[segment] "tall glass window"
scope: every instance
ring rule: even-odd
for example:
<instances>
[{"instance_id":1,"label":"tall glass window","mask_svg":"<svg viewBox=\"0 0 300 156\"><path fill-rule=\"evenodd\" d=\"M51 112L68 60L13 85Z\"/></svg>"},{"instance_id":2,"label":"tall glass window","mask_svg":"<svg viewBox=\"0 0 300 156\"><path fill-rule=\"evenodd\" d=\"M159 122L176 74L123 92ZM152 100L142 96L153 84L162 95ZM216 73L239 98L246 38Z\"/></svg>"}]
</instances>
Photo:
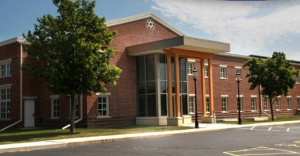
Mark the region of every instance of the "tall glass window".
<instances>
[{"instance_id":1,"label":"tall glass window","mask_svg":"<svg viewBox=\"0 0 300 156\"><path fill-rule=\"evenodd\" d=\"M153 54L149 54L151 55L139 56L137 58L137 80L138 106L138 116L157 116L156 92L156 82L155 77L156 73L155 66L155 55Z\"/></svg>"},{"instance_id":2,"label":"tall glass window","mask_svg":"<svg viewBox=\"0 0 300 156\"><path fill-rule=\"evenodd\" d=\"M165 54L148 54L150 55L139 56L136 58L137 74L137 83L138 105L138 116L166 116L168 112L167 107L168 100L167 75L167 60ZM179 67L180 89L180 101L182 113L183 115L188 114L189 110L188 103L187 86L188 63L186 58L179 58ZM175 91L175 77L174 60L173 56L171 60L172 70L172 91L174 97ZM156 113L159 112L157 108L160 108L160 114Z\"/></svg>"},{"instance_id":3,"label":"tall glass window","mask_svg":"<svg viewBox=\"0 0 300 156\"><path fill-rule=\"evenodd\" d=\"M227 101L228 98L227 97L223 97L222 100L222 112L227 112L228 108Z\"/></svg>"},{"instance_id":4,"label":"tall glass window","mask_svg":"<svg viewBox=\"0 0 300 156\"><path fill-rule=\"evenodd\" d=\"M210 113L210 104L209 97L206 97L206 112L209 113Z\"/></svg>"},{"instance_id":5,"label":"tall glass window","mask_svg":"<svg viewBox=\"0 0 300 156\"><path fill-rule=\"evenodd\" d=\"M277 97L276 100L276 110L280 110L281 109L280 102L280 98Z\"/></svg>"},{"instance_id":6,"label":"tall glass window","mask_svg":"<svg viewBox=\"0 0 300 156\"><path fill-rule=\"evenodd\" d=\"M287 98L287 109L290 110L292 109L291 104L291 98Z\"/></svg>"},{"instance_id":7,"label":"tall glass window","mask_svg":"<svg viewBox=\"0 0 300 156\"><path fill-rule=\"evenodd\" d=\"M209 76L208 66L206 65L205 64L204 69L205 77L208 78Z\"/></svg>"}]
</instances>

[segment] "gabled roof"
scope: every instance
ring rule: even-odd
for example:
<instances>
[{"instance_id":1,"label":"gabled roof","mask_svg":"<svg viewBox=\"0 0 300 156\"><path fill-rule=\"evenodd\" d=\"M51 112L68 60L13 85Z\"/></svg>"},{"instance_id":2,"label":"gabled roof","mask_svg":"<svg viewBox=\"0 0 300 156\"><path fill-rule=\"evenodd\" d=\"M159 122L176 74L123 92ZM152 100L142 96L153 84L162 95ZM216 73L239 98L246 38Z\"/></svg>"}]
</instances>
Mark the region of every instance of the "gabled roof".
<instances>
[{"instance_id":1,"label":"gabled roof","mask_svg":"<svg viewBox=\"0 0 300 156\"><path fill-rule=\"evenodd\" d=\"M172 31L180 36L187 36L182 32L165 21L151 12L147 12L149 13L146 13L130 16L113 20L107 21L106 24L109 28L110 27L123 24L132 22L137 21L143 19L151 18L158 22L159 23Z\"/></svg>"}]
</instances>

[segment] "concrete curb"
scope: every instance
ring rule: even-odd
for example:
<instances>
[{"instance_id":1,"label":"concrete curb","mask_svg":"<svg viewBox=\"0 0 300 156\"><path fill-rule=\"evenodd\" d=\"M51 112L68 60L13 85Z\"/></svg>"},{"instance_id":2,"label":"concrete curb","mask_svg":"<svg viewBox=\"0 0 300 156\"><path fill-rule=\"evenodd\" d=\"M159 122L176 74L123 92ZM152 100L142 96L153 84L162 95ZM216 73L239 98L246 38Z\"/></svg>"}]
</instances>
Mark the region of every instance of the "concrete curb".
<instances>
[{"instance_id":1,"label":"concrete curb","mask_svg":"<svg viewBox=\"0 0 300 156\"><path fill-rule=\"evenodd\" d=\"M280 125L295 124L300 123L300 119L299 121L276 122L267 123L263 123L243 125L230 125L222 124L222 126L218 125L219 127L213 125L205 127L201 127L198 129L179 130L175 131L152 132L145 133L127 134L118 135L104 136L87 137L79 138L75 138L55 140L49 140L37 142L20 143L14 144L0 145L0 153L15 152L29 151L36 150L49 149L67 147L83 145L98 143L103 143L116 141L120 141L138 139L152 138L157 137L161 137L179 135L185 134L196 133L210 132L226 130L232 128L238 128L256 126L263 126Z\"/></svg>"}]
</instances>

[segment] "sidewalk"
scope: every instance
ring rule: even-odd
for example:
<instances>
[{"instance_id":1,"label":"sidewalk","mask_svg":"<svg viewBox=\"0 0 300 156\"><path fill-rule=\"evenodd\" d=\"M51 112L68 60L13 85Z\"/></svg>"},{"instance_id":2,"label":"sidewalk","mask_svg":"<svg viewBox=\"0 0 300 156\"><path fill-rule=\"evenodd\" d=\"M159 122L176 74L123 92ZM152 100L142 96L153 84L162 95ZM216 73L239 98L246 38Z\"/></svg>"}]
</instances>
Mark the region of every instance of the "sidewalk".
<instances>
[{"instance_id":1,"label":"sidewalk","mask_svg":"<svg viewBox=\"0 0 300 156\"><path fill-rule=\"evenodd\" d=\"M118 141L134 139L138 139L158 137L169 136L183 134L194 133L205 132L225 130L231 128L236 128L256 126L263 125L268 126L272 125L276 125L295 124L300 123L300 121L286 121L284 122L273 122L253 124L244 125L222 124L199 124L199 129L195 129L181 130L173 131L153 132L143 133L129 134L102 136L91 137L75 138L55 140L50 140L35 142L22 143L12 144L0 145L0 153L11 152L29 151L34 150L48 149L57 148L68 147L72 146L89 144L96 143L102 143L114 141ZM196 125L193 123L189 124L185 124L182 126L193 127Z\"/></svg>"}]
</instances>

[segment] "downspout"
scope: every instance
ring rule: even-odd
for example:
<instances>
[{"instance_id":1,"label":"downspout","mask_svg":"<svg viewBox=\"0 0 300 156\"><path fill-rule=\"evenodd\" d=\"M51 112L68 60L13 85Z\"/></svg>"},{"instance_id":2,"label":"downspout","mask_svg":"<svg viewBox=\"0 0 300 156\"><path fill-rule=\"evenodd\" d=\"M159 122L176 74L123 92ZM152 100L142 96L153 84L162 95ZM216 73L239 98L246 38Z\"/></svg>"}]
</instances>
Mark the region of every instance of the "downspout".
<instances>
[{"instance_id":1,"label":"downspout","mask_svg":"<svg viewBox=\"0 0 300 156\"><path fill-rule=\"evenodd\" d=\"M22 116L23 116L22 111L23 111L22 106L22 99L23 101L22 96L22 85L23 81L22 68L23 59L22 61L23 58L22 53L23 48L21 47L23 46L22 43L18 42L20 43L20 120L0 130L0 132L5 130L23 121Z\"/></svg>"},{"instance_id":2,"label":"downspout","mask_svg":"<svg viewBox=\"0 0 300 156\"><path fill-rule=\"evenodd\" d=\"M79 119L75 121L75 124L79 122L83 119L83 97L84 96L80 95L80 118ZM63 129L63 130L71 126L70 125L69 123L68 125L67 125L61 128Z\"/></svg>"}]
</instances>

